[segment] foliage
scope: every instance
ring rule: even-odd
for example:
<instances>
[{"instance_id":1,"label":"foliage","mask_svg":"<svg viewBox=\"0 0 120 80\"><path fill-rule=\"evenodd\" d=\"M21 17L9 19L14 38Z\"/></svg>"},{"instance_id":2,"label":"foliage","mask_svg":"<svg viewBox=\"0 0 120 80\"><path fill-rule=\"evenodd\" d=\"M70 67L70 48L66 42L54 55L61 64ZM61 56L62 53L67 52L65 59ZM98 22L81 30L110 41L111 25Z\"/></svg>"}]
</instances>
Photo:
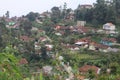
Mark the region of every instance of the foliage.
<instances>
[{"instance_id":1,"label":"foliage","mask_svg":"<svg viewBox=\"0 0 120 80\"><path fill-rule=\"evenodd\" d=\"M107 22L111 22L115 24L115 23L119 25L120 23L119 22L119 18L118 18L120 15L119 14L120 12L118 6L119 8L120 2L119 0L108 0L110 1L106 0L97 0L95 4L94 2L94 8L88 9L80 9L80 6L82 5L78 5L78 7L75 11L75 19L78 20L84 20L88 22L89 23L93 24L94 25L103 24Z\"/></svg>"},{"instance_id":2,"label":"foliage","mask_svg":"<svg viewBox=\"0 0 120 80\"><path fill-rule=\"evenodd\" d=\"M54 7L51 9L52 13L51 18L52 22L56 23L55 24L59 22L60 15L60 11L59 7Z\"/></svg>"},{"instance_id":3,"label":"foliage","mask_svg":"<svg viewBox=\"0 0 120 80\"><path fill-rule=\"evenodd\" d=\"M22 28L21 31L23 29L25 33L25 34L30 35L31 34L32 24L29 20L22 20L20 23L20 28Z\"/></svg>"},{"instance_id":4,"label":"foliage","mask_svg":"<svg viewBox=\"0 0 120 80\"><path fill-rule=\"evenodd\" d=\"M116 39L117 39L117 42L120 43L120 34L119 34Z\"/></svg>"},{"instance_id":5,"label":"foliage","mask_svg":"<svg viewBox=\"0 0 120 80\"><path fill-rule=\"evenodd\" d=\"M9 46L8 48L3 51L5 52L0 53L0 79L3 80L9 80L7 79L12 80L21 80L22 78L22 73L20 71L19 67L17 66L18 64L18 59L14 56L13 51L14 53L13 48L12 50Z\"/></svg>"},{"instance_id":6,"label":"foliage","mask_svg":"<svg viewBox=\"0 0 120 80\"><path fill-rule=\"evenodd\" d=\"M38 16L39 18L39 14L38 13L31 12L25 16L30 20L28 21L35 21Z\"/></svg>"}]
</instances>

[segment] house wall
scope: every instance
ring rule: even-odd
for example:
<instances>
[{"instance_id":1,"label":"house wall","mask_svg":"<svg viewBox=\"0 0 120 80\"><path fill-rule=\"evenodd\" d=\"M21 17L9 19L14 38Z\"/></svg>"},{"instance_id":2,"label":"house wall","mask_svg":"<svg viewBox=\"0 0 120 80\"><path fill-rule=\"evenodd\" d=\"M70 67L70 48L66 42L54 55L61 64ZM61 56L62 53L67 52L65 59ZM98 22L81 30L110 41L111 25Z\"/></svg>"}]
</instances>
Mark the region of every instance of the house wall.
<instances>
[{"instance_id":1,"label":"house wall","mask_svg":"<svg viewBox=\"0 0 120 80\"><path fill-rule=\"evenodd\" d=\"M108 52L108 50L106 49L99 49L100 52Z\"/></svg>"},{"instance_id":2,"label":"house wall","mask_svg":"<svg viewBox=\"0 0 120 80\"><path fill-rule=\"evenodd\" d=\"M87 21L77 21L77 26L85 26L86 22Z\"/></svg>"},{"instance_id":3,"label":"house wall","mask_svg":"<svg viewBox=\"0 0 120 80\"><path fill-rule=\"evenodd\" d=\"M89 48L89 50L95 50L95 47L92 45L90 45Z\"/></svg>"},{"instance_id":4,"label":"house wall","mask_svg":"<svg viewBox=\"0 0 120 80\"><path fill-rule=\"evenodd\" d=\"M112 42L100 40L102 41L99 43L101 43L108 46L112 46L114 44Z\"/></svg>"},{"instance_id":5,"label":"house wall","mask_svg":"<svg viewBox=\"0 0 120 80\"><path fill-rule=\"evenodd\" d=\"M115 28L115 25L104 24L103 27L103 29L108 30L113 30L114 32Z\"/></svg>"}]
</instances>

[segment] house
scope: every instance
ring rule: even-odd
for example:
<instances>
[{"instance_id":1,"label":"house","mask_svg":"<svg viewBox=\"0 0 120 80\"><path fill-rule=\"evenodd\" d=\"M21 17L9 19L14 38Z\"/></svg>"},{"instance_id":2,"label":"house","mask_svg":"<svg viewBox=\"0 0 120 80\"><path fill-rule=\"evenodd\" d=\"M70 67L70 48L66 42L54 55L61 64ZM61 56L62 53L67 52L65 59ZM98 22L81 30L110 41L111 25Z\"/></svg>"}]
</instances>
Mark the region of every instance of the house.
<instances>
[{"instance_id":1,"label":"house","mask_svg":"<svg viewBox=\"0 0 120 80\"><path fill-rule=\"evenodd\" d=\"M91 37L86 37L79 39L75 41L75 45L82 46L85 48L87 48L89 43L91 42Z\"/></svg>"},{"instance_id":2,"label":"house","mask_svg":"<svg viewBox=\"0 0 120 80\"><path fill-rule=\"evenodd\" d=\"M15 25L15 22L9 22L8 25L11 26Z\"/></svg>"},{"instance_id":3,"label":"house","mask_svg":"<svg viewBox=\"0 0 120 80\"><path fill-rule=\"evenodd\" d=\"M87 42L85 42L79 41L81 42L76 42L75 44L80 46L83 45L87 44Z\"/></svg>"},{"instance_id":4,"label":"house","mask_svg":"<svg viewBox=\"0 0 120 80\"><path fill-rule=\"evenodd\" d=\"M32 40L34 39L27 36L20 36L20 40L24 42L34 41Z\"/></svg>"},{"instance_id":5,"label":"house","mask_svg":"<svg viewBox=\"0 0 120 80\"><path fill-rule=\"evenodd\" d=\"M44 30L38 30L35 32L33 33L35 34L37 39L41 37L44 37L46 33Z\"/></svg>"},{"instance_id":6,"label":"house","mask_svg":"<svg viewBox=\"0 0 120 80\"><path fill-rule=\"evenodd\" d=\"M88 43L86 42L81 42L83 41L79 42L76 42L75 45L78 45L80 47L87 48L88 47Z\"/></svg>"},{"instance_id":7,"label":"house","mask_svg":"<svg viewBox=\"0 0 120 80\"><path fill-rule=\"evenodd\" d=\"M53 67L51 66L43 66L42 70L44 74L50 75L52 72Z\"/></svg>"},{"instance_id":8,"label":"house","mask_svg":"<svg viewBox=\"0 0 120 80\"><path fill-rule=\"evenodd\" d=\"M42 33L45 34L45 31L40 29L39 28L38 33Z\"/></svg>"},{"instance_id":9,"label":"house","mask_svg":"<svg viewBox=\"0 0 120 80\"><path fill-rule=\"evenodd\" d=\"M114 31L116 29L114 24L111 23L107 23L103 25L103 29L106 30Z\"/></svg>"},{"instance_id":10,"label":"house","mask_svg":"<svg viewBox=\"0 0 120 80\"><path fill-rule=\"evenodd\" d=\"M34 43L35 54L36 54L40 55L41 53L41 45L37 42Z\"/></svg>"},{"instance_id":11,"label":"house","mask_svg":"<svg viewBox=\"0 0 120 80\"><path fill-rule=\"evenodd\" d=\"M72 50L70 51L75 51L79 50L79 47L76 45L64 44L63 46L67 49Z\"/></svg>"},{"instance_id":12,"label":"house","mask_svg":"<svg viewBox=\"0 0 120 80\"><path fill-rule=\"evenodd\" d=\"M56 25L55 30L59 30L61 27L62 26L57 26Z\"/></svg>"},{"instance_id":13,"label":"house","mask_svg":"<svg viewBox=\"0 0 120 80\"><path fill-rule=\"evenodd\" d=\"M88 70L92 70L95 74L96 75L100 74L100 70L101 70L99 67L91 65L85 65L79 68L79 72L82 74L86 74L90 71Z\"/></svg>"},{"instance_id":14,"label":"house","mask_svg":"<svg viewBox=\"0 0 120 80\"><path fill-rule=\"evenodd\" d=\"M38 28L34 27L32 27L31 31L38 31Z\"/></svg>"},{"instance_id":15,"label":"house","mask_svg":"<svg viewBox=\"0 0 120 80\"><path fill-rule=\"evenodd\" d=\"M89 4L82 4L84 5L79 5L78 9L91 9L93 6Z\"/></svg>"},{"instance_id":16,"label":"house","mask_svg":"<svg viewBox=\"0 0 120 80\"><path fill-rule=\"evenodd\" d=\"M105 45L110 46L114 45L117 41L115 38L104 38L99 42Z\"/></svg>"},{"instance_id":17,"label":"house","mask_svg":"<svg viewBox=\"0 0 120 80\"><path fill-rule=\"evenodd\" d=\"M79 75L75 75L75 78L77 78L77 80L84 80L85 78L85 76Z\"/></svg>"},{"instance_id":18,"label":"house","mask_svg":"<svg viewBox=\"0 0 120 80\"><path fill-rule=\"evenodd\" d=\"M108 52L108 48L111 48L109 46L99 43L95 42L91 40L91 37L85 37L80 39L79 39L75 41L75 45L79 45L77 46L84 48L88 48L89 50L98 51L104 52Z\"/></svg>"},{"instance_id":19,"label":"house","mask_svg":"<svg viewBox=\"0 0 120 80\"><path fill-rule=\"evenodd\" d=\"M60 61L61 61L65 58L63 56L59 56L58 59ZM63 62L63 64L64 64L64 63Z\"/></svg>"},{"instance_id":20,"label":"house","mask_svg":"<svg viewBox=\"0 0 120 80\"><path fill-rule=\"evenodd\" d=\"M40 50L41 48L40 44L37 42L34 43L35 50Z\"/></svg>"},{"instance_id":21,"label":"house","mask_svg":"<svg viewBox=\"0 0 120 80\"><path fill-rule=\"evenodd\" d=\"M71 29L70 27L71 32L77 32L81 34L85 34L84 35L88 33L95 33L96 31L94 28L90 27L81 26L77 26Z\"/></svg>"},{"instance_id":22,"label":"house","mask_svg":"<svg viewBox=\"0 0 120 80\"><path fill-rule=\"evenodd\" d=\"M87 21L77 21L77 26L85 26L86 22Z\"/></svg>"},{"instance_id":23,"label":"house","mask_svg":"<svg viewBox=\"0 0 120 80\"><path fill-rule=\"evenodd\" d=\"M67 26L61 26L57 25L59 26L55 26L54 30L58 30L56 31L60 30L64 30L62 31L69 30L69 27Z\"/></svg>"},{"instance_id":24,"label":"house","mask_svg":"<svg viewBox=\"0 0 120 80\"><path fill-rule=\"evenodd\" d=\"M42 15L41 13L39 17L42 18L47 18L45 17L50 18L51 18L51 13L47 11L45 12L42 13Z\"/></svg>"},{"instance_id":25,"label":"house","mask_svg":"<svg viewBox=\"0 0 120 80\"><path fill-rule=\"evenodd\" d=\"M120 49L118 48L108 48L108 52L115 52L113 53L120 51Z\"/></svg>"},{"instance_id":26,"label":"house","mask_svg":"<svg viewBox=\"0 0 120 80\"><path fill-rule=\"evenodd\" d=\"M16 22L10 21L12 22L7 22L9 23L5 26L10 29L12 28L13 29L18 29L20 24Z\"/></svg>"},{"instance_id":27,"label":"house","mask_svg":"<svg viewBox=\"0 0 120 80\"><path fill-rule=\"evenodd\" d=\"M77 29L78 33L84 34L88 33L90 29L88 29L88 28L83 26L79 26Z\"/></svg>"},{"instance_id":28,"label":"house","mask_svg":"<svg viewBox=\"0 0 120 80\"><path fill-rule=\"evenodd\" d=\"M69 22L69 20L74 20L75 16L74 15L74 11L73 10L70 12L69 13L66 17L66 18Z\"/></svg>"},{"instance_id":29,"label":"house","mask_svg":"<svg viewBox=\"0 0 120 80\"><path fill-rule=\"evenodd\" d=\"M88 43L91 42L91 37L83 37L85 38L81 38L75 41L76 42L84 42Z\"/></svg>"},{"instance_id":30,"label":"house","mask_svg":"<svg viewBox=\"0 0 120 80\"><path fill-rule=\"evenodd\" d=\"M109 46L98 43L94 42L90 42L92 43L89 43L89 50L91 50L103 52L108 52L108 50Z\"/></svg>"},{"instance_id":31,"label":"house","mask_svg":"<svg viewBox=\"0 0 120 80\"><path fill-rule=\"evenodd\" d=\"M40 42L44 42L48 40L46 37L40 37L38 41Z\"/></svg>"},{"instance_id":32,"label":"house","mask_svg":"<svg viewBox=\"0 0 120 80\"><path fill-rule=\"evenodd\" d=\"M53 47L53 45L49 44L45 44L45 45L47 48L46 47L47 51L51 51Z\"/></svg>"},{"instance_id":33,"label":"house","mask_svg":"<svg viewBox=\"0 0 120 80\"><path fill-rule=\"evenodd\" d=\"M79 50L79 47L77 46L71 45L73 46L68 46L71 51L75 51Z\"/></svg>"},{"instance_id":34,"label":"house","mask_svg":"<svg viewBox=\"0 0 120 80\"><path fill-rule=\"evenodd\" d=\"M60 36L64 35L65 33L65 31L61 30L58 31L57 32L56 30L55 35Z\"/></svg>"},{"instance_id":35,"label":"house","mask_svg":"<svg viewBox=\"0 0 120 80\"><path fill-rule=\"evenodd\" d=\"M105 34L105 31L101 29L98 29L96 32L100 34Z\"/></svg>"},{"instance_id":36,"label":"house","mask_svg":"<svg viewBox=\"0 0 120 80\"><path fill-rule=\"evenodd\" d=\"M55 35L60 36L62 36L62 34L58 32L56 33L55 34Z\"/></svg>"},{"instance_id":37,"label":"house","mask_svg":"<svg viewBox=\"0 0 120 80\"><path fill-rule=\"evenodd\" d=\"M20 65L24 64L28 64L28 62L25 58L21 58L23 59L20 59L19 64L22 64Z\"/></svg>"},{"instance_id":38,"label":"house","mask_svg":"<svg viewBox=\"0 0 120 80\"><path fill-rule=\"evenodd\" d=\"M39 23L42 24L45 19L47 18L51 18L51 13L47 11L45 12L44 12L40 14L39 13L39 17L35 20Z\"/></svg>"},{"instance_id":39,"label":"house","mask_svg":"<svg viewBox=\"0 0 120 80\"><path fill-rule=\"evenodd\" d=\"M116 30L116 26L114 24L110 23L107 23L103 25L103 30L105 30L106 34L115 34L118 33L114 30Z\"/></svg>"}]
</instances>

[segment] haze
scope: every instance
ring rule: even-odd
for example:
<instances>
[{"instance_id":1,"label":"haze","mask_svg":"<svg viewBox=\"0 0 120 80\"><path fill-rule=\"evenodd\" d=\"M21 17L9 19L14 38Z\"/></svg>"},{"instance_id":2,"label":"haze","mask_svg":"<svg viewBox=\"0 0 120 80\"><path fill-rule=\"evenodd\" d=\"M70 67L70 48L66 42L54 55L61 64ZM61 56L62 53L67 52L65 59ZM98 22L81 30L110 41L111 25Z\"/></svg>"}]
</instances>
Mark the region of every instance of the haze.
<instances>
[{"instance_id":1,"label":"haze","mask_svg":"<svg viewBox=\"0 0 120 80\"><path fill-rule=\"evenodd\" d=\"M95 3L96 0L0 0L0 16L2 16L7 12L5 11L10 11L10 16L18 16L25 15L32 11L34 12L38 12L40 13L48 10L49 12L51 8L55 6L63 6L64 2L68 3L67 4L68 9L69 8L76 9L79 4L91 4Z\"/></svg>"}]
</instances>

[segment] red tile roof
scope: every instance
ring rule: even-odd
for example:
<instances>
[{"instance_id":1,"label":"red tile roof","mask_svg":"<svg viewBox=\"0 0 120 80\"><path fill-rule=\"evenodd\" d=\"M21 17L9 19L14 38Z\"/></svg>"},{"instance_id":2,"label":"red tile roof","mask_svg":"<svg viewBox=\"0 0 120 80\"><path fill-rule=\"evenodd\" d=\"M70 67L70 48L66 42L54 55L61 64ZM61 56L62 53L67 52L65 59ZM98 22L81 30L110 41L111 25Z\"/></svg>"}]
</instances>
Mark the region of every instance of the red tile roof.
<instances>
[{"instance_id":1,"label":"red tile roof","mask_svg":"<svg viewBox=\"0 0 120 80\"><path fill-rule=\"evenodd\" d=\"M44 45L46 46L46 50L49 51L51 51L53 49L53 45L49 44Z\"/></svg>"},{"instance_id":2,"label":"red tile roof","mask_svg":"<svg viewBox=\"0 0 120 80\"><path fill-rule=\"evenodd\" d=\"M19 62L19 64L27 64L29 62L24 58L22 58Z\"/></svg>"},{"instance_id":3,"label":"red tile roof","mask_svg":"<svg viewBox=\"0 0 120 80\"><path fill-rule=\"evenodd\" d=\"M28 42L33 40L34 39L27 36L20 36L20 40L27 42Z\"/></svg>"},{"instance_id":4,"label":"red tile roof","mask_svg":"<svg viewBox=\"0 0 120 80\"><path fill-rule=\"evenodd\" d=\"M109 48L109 46L98 43L94 42L91 42L90 44L98 48L105 49Z\"/></svg>"},{"instance_id":5,"label":"red tile roof","mask_svg":"<svg viewBox=\"0 0 120 80\"><path fill-rule=\"evenodd\" d=\"M84 80L85 78L85 76L77 75L74 76L79 80Z\"/></svg>"},{"instance_id":6,"label":"red tile roof","mask_svg":"<svg viewBox=\"0 0 120 80\"><path fill-rule=\"evenodd\" d=\"M86 37L79 39L74 42L87 42L88 43L92 41L91 38L92 37Z\"/></svg>"},{"instance_id":7,"label":"red tile roof","mask_svg":"<svg viewBox=\"0 0 120 80\"><path fill-rule=\"evenodd\" d=\"M38 32L46 32L43 30L39 29Z\"/></svg>"},{"instance_id":8,"label":"red tile roof","mask_svg":"<svg viewBox=\"0 0 120 80\"><path fill-rule=\"evenodd\" d=\"M69 29L69 27L65 26L57 26L56 25L55 30L65 30Z\"/></svg>"},{"instance_id":9,"label":"red tile roof","mask_svg":"<svg viewBox=\"0 0 120 80\"><path fill-rule=\"evenodd\" d=\"M87 33L91 31L97 31L95 29L91 27L79 26L77 27L76 27L72 30L76 30L75 29L80 33Z\"/></svg>"},{"instance_id":10,"label":"red tile roof","mask_svg":"<svg viewBox=\"0 0 120 80\"><path fill-rule=\"evenodd\" d=\"M97 73L99 69L99 68L95 66L87 65L85 65L80 68L79 69L80 72L84 74L88 72L90 70L92 70L96 73L94 74L99 74Z\"/></svg>"},{"instance_id":11,"label":"red tile roof","mask_svg":"<svg viewBox=\"0 0 120 80\"><path fill-rule=\"evenodd\" d=\"M61 28L61 26L56 26L55 29L57 30Z\"/></svg>"},{"instance_id":12,"label":"red tile roof","mask_svg":"<svg viewBox=\"0 0 120 80\"><path fill-rule=\"evenodd\" d=\"M104 38L101 40L106 41L112 42L116 42L118 41L114 38Z\"/></svg>"},{"instance_id":13,"label":"red tile roof","mask_svg":"<svg viewBox=\"0 0 120 80\"><path fill-rule=\"evenodd\" d=\"M47 38L45 37L40 37L39 40L43 42L47 40Z\"/></svg>"}]
</instances>

